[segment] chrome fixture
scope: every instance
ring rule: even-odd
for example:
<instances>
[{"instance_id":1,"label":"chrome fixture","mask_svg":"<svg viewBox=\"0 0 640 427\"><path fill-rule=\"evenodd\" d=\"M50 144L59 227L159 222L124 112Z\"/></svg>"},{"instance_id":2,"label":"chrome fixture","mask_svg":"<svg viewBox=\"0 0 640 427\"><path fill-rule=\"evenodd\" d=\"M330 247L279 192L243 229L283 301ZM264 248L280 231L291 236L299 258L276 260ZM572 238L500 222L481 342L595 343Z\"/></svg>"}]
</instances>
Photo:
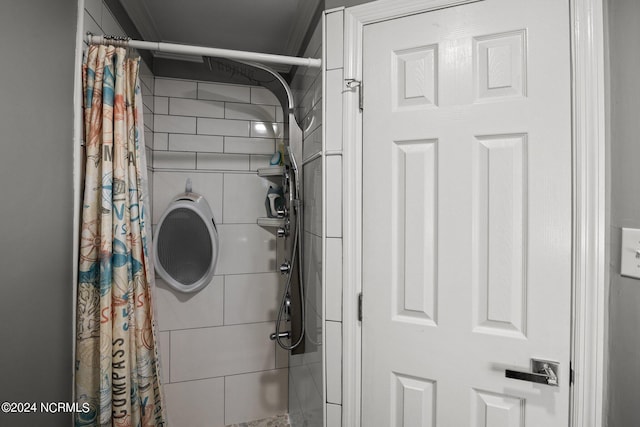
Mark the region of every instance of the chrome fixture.
<instances>
[{"instance_id":1,"label":"chrome fixture","mask_svg":"<svg viewBox=\"0 0 640 427\"><path fill-rule=\"evenodd\" d=\"M275 341L273 340L284 338L288 339L291 335L290 331L284 331L286 332L281 332L276 335L275 331L274 333L270 334L270 340Z\"/></svg>"},{"instance_id":2,"label":"chrome fixture","mask_svg":"<svg viewBox=\"0 0 640 427\"><path fill-rule=\"evenodd\" d=\"M531 372L524 372L507 369L505 372L505 376L509 378L554 386L558 386L558 375L559 363L545 360L531 359Z\"/></svg>"},{"instance_id":3,"label":"chrome fixture","mask_svg":"<svg viewBox=\"0 0 640 427\"><path fill-rule=\"evenodd\" d=\"M278 219L279 218L287 218L289 217L289 213L287 208L285 207L281 208L283 209L279 209L276 211Z\"/></svg>"},{"instance_id":4,"label":"chrome fixture","mask_svg":"<svg viewBox=\"0 0 640 427\"><path fill-rule=\"evenodd\" d=\"M284 238L286 238L289 234L288 224L285 224L285 226L281 227L278 228L276 234L277 232L277 237Z\"/></svg>"},{"instance_id":5,"label":"chrome fixture","mask_svg":"<svg viewBox=\"0 0 640 427\"><path fill-rule=\"evenodd\" d=\"M302 208L300 186L301 186L300 171L294 154L289 145L287 149L289 159L293 173L291 177L293 181L289 186L290 202L289 209L295 216L295 227L293 233L293 245L291 255L291 261L286 261L279 267L282 274L289 273L287 277L286 283L277 317L276 326L275 339L280 347L286 350L293 350L303 342L305 334L305 306L304 287L302 267L302 240L301 236L302 220ZM280 335L287 334L285 338L291 338L290 331L281 333L280 330L281 325L285 319L289 315L292 302L290 298L291 282L294 275L291 274L292 266L297 264L297 268L300 303L301 325L301 331L299 336L296 341L288 345L283 342ZM290 112L290 128L296 123L293 114Z\"/></svg>"},{"instance_id":6,"label":"chrome fixture","mask_svg":"<svg viewBox=\"0 0 640 427\"><path fill-rule=\"evenodd\" d=\"M291 268L291 263L287 260L285 260L280 266L279 268L280 272L282 275L291 273L290 272L292 267Z\"/></svg>"}]
</instances>

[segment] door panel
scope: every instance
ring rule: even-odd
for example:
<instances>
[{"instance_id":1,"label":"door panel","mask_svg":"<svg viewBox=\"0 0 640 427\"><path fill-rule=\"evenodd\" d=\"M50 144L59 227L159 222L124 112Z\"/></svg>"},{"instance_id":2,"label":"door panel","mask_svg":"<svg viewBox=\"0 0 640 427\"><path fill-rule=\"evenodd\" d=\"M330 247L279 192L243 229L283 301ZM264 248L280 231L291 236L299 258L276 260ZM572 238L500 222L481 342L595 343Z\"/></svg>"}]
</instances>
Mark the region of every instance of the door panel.
<instances>
[{"instance_id":1,"label":"door panel","mask_svg":"<svg viewBox=\"0 0 640 427\"><path fill-rule=\"evenodd\" d=\"M364 111L363 116L363 426L565 426L568 420L569 390L571 266L571 148L569 14L568 3L555 0L489 0L401 18L365 26L363 44ZM505 368L528 371L531 357L560 362L559 387L505 378Z\"/></svg>"}]
</instances>

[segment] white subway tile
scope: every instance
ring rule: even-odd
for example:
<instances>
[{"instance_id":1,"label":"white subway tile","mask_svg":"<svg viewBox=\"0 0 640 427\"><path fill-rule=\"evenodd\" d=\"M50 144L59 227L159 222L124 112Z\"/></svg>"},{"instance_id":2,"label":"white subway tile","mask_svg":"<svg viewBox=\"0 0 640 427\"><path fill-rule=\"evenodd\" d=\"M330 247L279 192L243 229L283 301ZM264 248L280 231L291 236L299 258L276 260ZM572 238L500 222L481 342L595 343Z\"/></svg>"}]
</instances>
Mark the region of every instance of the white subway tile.
<instances>
[{"instance_id":1,"label":"white subway tile","mask_svg":"<svg viewBox=\"0 0 640 427\"><path fill-rule=\"evenodd\" d=\"M303 158L306 160L312 156L322 151L322 137L323 127L318 127L315 131L308 135L303 138Z\"/></svg>"},{"instance_id":2,"label":"white subway tile","mask_svg":"<svg viewBox=\"0 0 640 427\"><path fill-rule=\"evenodd\" d=\"M270 185L274 185L267 180L254 174L225 174L224 181L223 220L224 224L231 223L246 223L255 224L257 218L266 216L265 199Z\"/></svg>"},{"instance_id":3,"label":"white subway tile","mask_svg":"<svg viewBox=\"0 0 640 427\"><path fill-rule=\"evenodd\" d=\"M306 117L316 104L321 100L322 96L322 78L320 74L313 82L306 92L301 102L301 106L303 110L303 117Z\"/></svg>"},{"instance_id":4,"label":"white subway tile","mask_svg":"<svg viewBox=\"0 0 640 427\"><path fill-rule=\"evenodd\" d=\"M155 78L153 74L149 69L146 63L142 59L140 62L139 76L141 85L141 90L143 94L151 97L152 98L154 94L154 82Z\"/></svg>"},{"instance_id":5,"label":"white subway tile","mask_svg":"<svg viewBox=\"0 0 640 427\"><path fill-rule=\"evenodd\" d=\"M322 181L322 161L320 157L303 166L303 175L304 213L303 217L304 221L304 230L308 231L316 235L321 235L322 231Z\"/></svg>"},{"instance_id":6,"label":"white subway tile","mask_svg":"<svg viewBox=\"0 0 640 427\"><path fill-rule=\"evenodd\" d=\"M335 150L342 150L342 86L343 82L342 69L337 69L326 72L326 116L324 120L324 126L326 133L326 150L330 151Z\"/></svg>"},{"instance_id":7,"label":"white subway tile","mask_svg":"<svg viewBox=\"0 0 640 427\"><path fill-rule=\"evenodd\" d=\"M153 153L152 149L148 147L145 146L145 159L144 157L145 164L147 164L151 165L152 163L150 160L152 159Z\"/></svg>"},{"instance_id":8,"label":"white subway tile","mask_svg":"<svg viewBox=\"0 0 640 427\"><path fill-rule=\"evenodd\" d=\"M153 90L153 82L155 78L153 73L148 66L145 61L141 60L140 65L139 74L140 78L145 80L144 83L145 85L149 86L149 89ZM153 91L149 93L153 96Z\"/></svg>"},{"instance_id":9,"label":"white subway tile","mask_svg":"<svg viewBox=\"0 0 640 427\"><path fill-rule=\"evenodd\" d=\"M187 151L210 152L223 152L223 137L219 136L182 134L170 134L169 137L169 145L168 143L169 150L176 151Z\"/></svg>"},{"instance_id":10,"label":"white subway tile","mask_svg":"<svg viewBox=\"0 0 640 427\"><path fill-rule=\"evenodd\" d=\"M168 106L169 100L169 98L167 97L154 96L154 113L160 115L165 115L169 114Z\"/></svg>"},{"instance_id":11,"label":"white subway tile","mask_svg":"<svg viewBox=\"0 0 640 427\"><path fill-rule=\"evenodd\" d=\"M233 85L214 83L206 83L198 82L198 99L202 99L233 102L244 102L248 103L251 101L250 86Z\"/></svg>"},{"instance_id":12,"label":"white subway tile","mask_svg":"<svg viewBox=\"0 0 640 427\"><path fill-rule=\"evenodd\" d=\"M153 169L196 169L196 153L181 152L157 151L154 154Z\"/></svg>"},{"instance_id":13,"label":"white subway tile","mask_svg":"<svg viewBox=\"0 0 640 427\"><path fill-rule=\"evenodd\" d=\"M267 121L271 122L275 121L275 106L271 105L257 105L242 103L237 103L225 102L225 118L230 119L250 120L259 121Z\"/></svg>"},{"instance_id":14,"label":"white subway tile","mask_svg":"<svg viewBox=\"0 0 640 427\"><path fill-rule=\"evenodd\" d=\"M280 273L273 273L251 274L229 275L225 276L224 301L224 324L226 325L275 321L279 304L281 281Z\"/></svg>"},{"instance_id":15,"label":"white subway tile","mask_svg":"<svg viewBox=\"0 0 640 427\"><path fill-rule=\"evenodd\" d=\"M327 403L341 404L342 398L342 323L339 322L325 321L326 351L326 377Z\"/></svg>"},{"instance_id":16,"label":"white subway tile","mask_svg":"<svg viewBox=\"0 0 640 427\"><path fill-rule=\"evenodd\" d=\"M144 139L144 146L147 148L153 149L154 139L153 137L154 133L147 130L146 129L143 133ZM146 162L150 165L152 164L151 159L152 161L152 156L147 156L148 162Z\"/></svg>"},{"instance_id":17,"label":"white subway tile","mask_svg":"<svg viewBox=\"0 0 640 427\"><path fill-rule=\"evenodd\" d=\"M291 395L295 396L295 400L299 402L300 407L304 408L302 416L297 416L297 414L291 414L292 421L298 420L301 422L291 425L296 425L314 427L322 427L324 401L322 391L317 389L310 372L307 366L300 366L290 370L291 379L290 383L294 389L290 390ZM308 419L319 420L314 423L308 423Z\"/></svg>"},{"instance_id":18,"label":"white subway tile","mask_svg":"<svg viewBox=\"0 0 640 427\"><path fill-rule=\"evenodd\" d=\"M156 307L158 326L159 330L164 331L215 326L222 326L223 320L224 276L215 276L209 284L196 293L184 294L171 289L159 276L156 280L157 285L156 292Z\"/></svg>"},{"instance_id":19,"label":"white subway tile","mask_svg":"<svg viewBox=\"0 0 640 427\"><path fill-rule=\"evenodd\" d=\"M268 138L284 138L285 132L284 124L282 123L255 121L251 121L251 137Z\"/></svg>"},{"instance_id":20,"label":"white subway tile","mask_svg":"<svg viewBox=\"0 0 640 427\"><path fill-rule=\"evenodd\" d=\"M252 104L262 104L280 106L280 103L275 94L268 89L263 87L251 87L251 100L250 100Z\"/></svg>"},{"instance_id":21,"label":"white subway tile","mask_svg":"<svg viewBox=\"0 0 640 427\"><path fill-rule=\"evenodd\" d=\"M148 129L152 131L154 130L154 115L151 109L150 109L145 105L143 105L143 124L146 129Z\"/></svg>"},{"instance_id":22,"label":"white subway tile","mask_svg":"<svg viewBox=\"0 0 640 427\"><path fill-rule=\"evenodd\" d=\"M161 380L164 385L168 384L170 380L170 373L169 369L170 363L170 332L166 331L167 332L158 332L157 334L159 342L158 344L159 348L159 352L161 372Z\"/></svg>"},{"instance_id":23,"label":"white subway tile","mask_svg":"<svg viewBox=\"0 0 640 427\"><path fill-rule=\"evenodd\" d=\"M276 122L284 122L284 115L283 110L280 106L276 106Z\"/></svg>"},{"instance_id":24,"label":"white subway tile","mask_svg":"<svg viewBox=\"0 0 640 427\"><path fill-rule=\"evenodd\" d=\"M276 360L276 369L285 368L289 367L289 352L281 347L275 342L274 343L275 348L276 356L275 354ZM282 321L281 331L287 331L287 322Z\"/></svg>"},{"instance_id":25,"label":"white subway tile","mask_svg":"<svg viewBox=\"0 0 640 427\"><path fill-rule=\"evenodd\" d=\"M275 356L272 343L269 338L274 328L273 322L261 323L171 331L171 381L175 382L237 374L275 368Z\"/></svg>"},{"instance_id":26,"label":"white subway tile","mask_svg":"<svg viewBox=\"0 0 640 427\"><path fill-rule=\"evenodd\" d=\"M192 117L175 116L167 115L163 115L155 114L154 130L158 132L181 133L196 134L196 118Z\"/></svg>"},{"instance_id":27,"label":"white subway tile","mask_svg":"<svg viewBox=\"0 0 640 427\"><path fill-rule=\"evenodd\" d=\"M164 150L164 151L168 150L168 135L167 133L163 133L155 132L154 135L154 150Z\"/></svg>"},{"instance_id":28,"label":"white subway tile","mask_svg":"<svg viewBox=\"0 0 640 427\"><path fill-rule=\"evenodd\" d=\"M169 103L169 113L173 115L194 116L201 117L220 118L224 118L225 107L223 102L212 101L191 99L175 98L170 98Z\"/></svg>"},{"instance_id":29,"label":"white subway tile","mask_svg":"<svg viewBox=\"0 0 640 427\"><path fill-rule=\"evenodd\" d=\"M286 413L288 406L288 373L286 369L279 369L231 376L225 378L225 424L243 423L249 420L263 419Z\"/></svg>"},{"instance_id":30,"label":"white subway tile","mask_svg":"<svg viewBox=\"0 0 640 427\"><path fill-rule=\"evenodd\" d=\"M336 11L338 12L329 13L326 18L326 52L325 69L329 70L343 67L343 51L344 36L343 11Z\"/></svg>"},{"instance_id":31,"label":"white subway tile","mask_svg":"<svg viewBox=\"0 0 640 427\"><path fill-rule=\"evenodd\" d=\"M141 92L143 96L143 103L153 109L153 92L154 82L153 84L154 77L151 75L144 75L140 73L139 75L140 81L140 86ZM144 64L144 61L141 60L141 64ZM147 100L144 100L144 97L147 97Z\"/></svg>"},{"instance_id":32,"label":"white subway tile","mask_svg":"<svg viewBox=\"0 0 640 427\"><path fill-rule=\"evenodd\" d=\"M218 230L221 250L219 254L217 274L238 274L272 272L276 270L276 251L275 236L271 230L267 230L255 224L218 224Z\"/></svg>"},{"instance_id":33,"label":"white subway tile","mask_svg":"<svg viewBox=\"0 0 640 427\"><path fill-rule=\"evenodd\" d=\"M204 170L242 170L246 171L249 170L250 162L250 155L207 153L197 153L197 169Z\"/></svg>"},{"instance_id":34,"label":"white subway tile","mask_svg":"<svg viewBox=\"0 0 640 427\"><path fill-rule=\"evenodd\" d=\"M326 201L326 229L327 237L342 237L342 156L327 156L326 161L326 175L327 194Z\"/></svg>"},{"instance_id":35,"label":"white subway tile","mask_svg":"<svg viewBox=\"0 0 640 427\"><path fill-rule=\"evenodd\" d=\"M323 272L322 267L322 239L318 236L305 231L303 250L303 275L307 287L305 295L309 314L308 318L312 320L317 320L318 325L322 326L322 276ZM309 333L314 328L308 328Z\"/></svg>"},{"instance_id":36,"label":"white subway tile","mask_svg":"<svg viewBox=\"0 0 640 427\"><path fill-rule=\"evenodd\" d=\"M176 172L154 171L153 220L153 224L157 224L159 220L171 201L177 196L184 193L186 180L191 178L193 191L204 196L211 208L215 219L219 226L222 220L222 212L223 178L222 174L214 173L204 173L195 171L191 172ZM221 274L218 262L217 274ZM221 245L220 247L221 252L225 250Z\"/></svg>"},{"instance_id":37,"label":"white subway tile","mask_svg":"<svg viewBox=\"0 0 640 427\"><path fill-rule=\"evenodd\" d=\"M251 155L250 158L250 170L255 171L256 171L261 168L268 167L270 166L271 155Z\"/></svg>"},{"instance_id":38,"label":"white subway tile","mask_svg":"<svg viewBox=\"0 0 640 427\"><path fill-rule=\"evenodd\" d=\"M303 121L302 126L304 138L306 138L319 127L322 125L322 102L318 102L312 109L305 117Z\"/></svg>"},{"instance_id":39,"label":"white subway tile","mask_svg":"<svg viewBox=\"0 0 640 427\"><path fill-rule=\"evenodd\" d=\"M195 99L197 95L197 83L194 81L179 80L162 78L156 78L155 81L154 96L163 96Z\"/></svg>"},{"instance_id":40,"label":"white subway tile","mask_svg":"<svg viewBox=\"0 0 640 427\"><path fill-rule=\"evenodd\" d=\"M316 361L307 364L307 368L309 369L315 387L319 393L322 393L323 385L323 365L321 357L318 357ZM314 353L320 355L319 351Z\"/></svg>"},{"instance_id":41,"label":"white subway tile","mask_svg":"<svg viewBox=\"0 0 640 427\"><path fill-rule=\"evenodd\" d=\"M342 321L342 275L343 271L342 258L342 239L332 238L326 238L326 264L325 268L326 276L326 307L325 311L327 320Z\"/></svg>"},{"instance_id":42,"label":"white subway tile","mask_svg":"<svg viewBox=\"0 0 640 427\"><path fill-rule=\"evenodd\" d=\"M250 122L241 120L230 120L210 118L197 118L197 133L201 134L229 136L249 136L249 128Z\"/></svg>"},{"instance_id":43,"label":"white subway tile","mask_svg":"<svg viewBox=\"0 0 640 427\"><path fill-rule=\"evenodd\" d=\"M155 105L154 107L155 100L153 95L149 94L147 94L147 90L143 89L143 96L142 94L143 101L143 105L145 109L149 109L150 112L154 113L155 111Z\"/></svg>"},{"instance_id":44,"label":"white subway tile","mask_svg":"<svg viewBox=\"0 0 640 427\"><path fill-rule=\"evenodd\" d=\"M327 404L326 423L326 427L342 427L342 406L334 404Z\"/></svg>"},{"instance_id":45,"label":"white subway tile","mask_svg":"<svg viewBox=\"0 0 640 427\"><path fill-rule=\"evenodd\" d=\"M237 137L225 137L224 142L224 152L227 153L252 154L273 154L275 150L275 140L270 138L259 138Z\"/></svg>"},{"instance_id":46,"label":"white subway tile","mask_svg":"<svg viewBox=\"0 0 640 427\"><path fill-rule=\"evenodd\" d=\"M164 385L167 409L168 425L175 426L204 427L224 427L224 407L225 403L224 390L224 378L211 378L203 380Z\"/></svg>"}]
</instances>

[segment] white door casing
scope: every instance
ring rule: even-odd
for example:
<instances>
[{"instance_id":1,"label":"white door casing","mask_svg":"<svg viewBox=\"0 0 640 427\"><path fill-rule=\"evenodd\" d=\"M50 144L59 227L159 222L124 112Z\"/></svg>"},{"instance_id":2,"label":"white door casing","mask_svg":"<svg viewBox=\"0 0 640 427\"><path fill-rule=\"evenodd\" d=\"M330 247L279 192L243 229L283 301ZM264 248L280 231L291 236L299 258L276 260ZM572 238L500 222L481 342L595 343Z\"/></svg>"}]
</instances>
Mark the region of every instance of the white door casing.
<instances>
[{"instance_id":1,"label":"white door casing","mask_svg":"<svg viewBox=\"0 0 640 427\"><path fill-rule=\"evenodd\" d=\"M604 369L604 348L606 257L604 242L606 234L605 195L604 79L603 9L601 0L571 0L571 42L573 124L573 206L574 240L573 265L573 363L575 374L572 398L572 415L570 425L585 427L602 425ZM343 339L344 354L343 425L362 425L360 408L361 396L360 346L361 328L357 320L357 298L362 285L361 269L362 247L361 221L362 217L362 120L357 90L344 90L344 172L345 186L344 270ZM453 5L470 3L464 0L381 0L375 2L347 9L345 13L345 79L360 80L362 73L362 33L365 25Z\"/></svg>"},{"instance_id":2,"label":"white door casing","mask_svg":"<svg viewBox=\"0 0 640 427\"><path fill-rule=\"evenodd\" d=\"M364 99L363 140L363 426L386 420L393 426L564 426L569 418L569 388L571 287L571 124L569 4L552 0L488 0L369 25L363 31L363 87L369 88ZM531 357L560 362L559 388L505 378L505 368L528 372Z\"/></svg>"}]
</instances>

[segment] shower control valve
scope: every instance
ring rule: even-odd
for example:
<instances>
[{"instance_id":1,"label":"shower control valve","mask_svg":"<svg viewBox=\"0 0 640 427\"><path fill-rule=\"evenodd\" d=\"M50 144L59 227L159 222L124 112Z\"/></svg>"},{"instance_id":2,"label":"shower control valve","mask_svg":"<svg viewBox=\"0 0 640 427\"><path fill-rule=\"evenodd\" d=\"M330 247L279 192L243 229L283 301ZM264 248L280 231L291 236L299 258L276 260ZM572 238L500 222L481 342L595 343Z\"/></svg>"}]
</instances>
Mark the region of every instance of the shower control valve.
<instances>
[{"instance_id":1,"label":"shower control valve","mask_svg":"<svg viewBox=\"0 0 640 427\"><path fill-rule=\"evenodd\" d=\"M289 222L287 219L284 225L284 226L278 228L276 233L278 238L279 237L284 238L289 236L290 228Z\"/></svg>"},{"instance_id":2,"label":"shower control valve","mask_svg":"<svg viewBox=\"0 0 640 427\"><path fill-rule=\"evenodd\" d=\"M289 274L291 269L291 265L289 261L285 260L279 267L281 274Z\"/></svg>"},{"instance_id":3,"label":"shower control valve","mask_svg":"<svg viewBox=\"0 0 640 427\"><path fill-rule=\"evenodd\" d=\"M284 309L285 313L289 316L291 315L291 300L289 296L288 294L285 300L285 305Z\"/></svg>"}]
</instances>

